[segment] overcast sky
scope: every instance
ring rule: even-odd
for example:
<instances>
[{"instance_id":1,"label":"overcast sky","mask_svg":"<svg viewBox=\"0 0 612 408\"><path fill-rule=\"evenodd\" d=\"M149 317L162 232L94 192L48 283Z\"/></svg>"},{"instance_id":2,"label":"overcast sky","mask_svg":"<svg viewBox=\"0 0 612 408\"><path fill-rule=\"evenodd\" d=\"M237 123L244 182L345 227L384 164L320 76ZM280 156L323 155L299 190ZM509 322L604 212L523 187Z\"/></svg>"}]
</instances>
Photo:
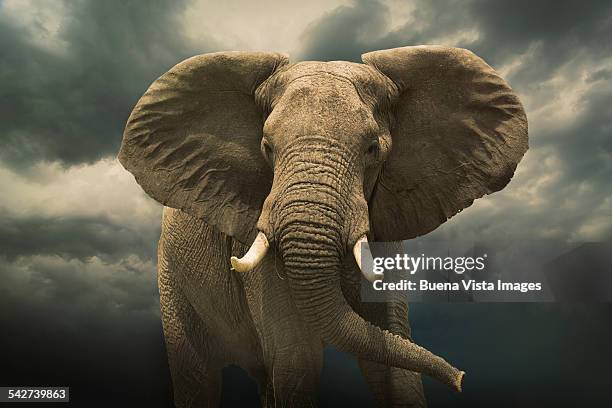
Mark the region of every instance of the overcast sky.
<instances>
[{"instance_id":1,"label":"overcast sky","mask_svg":"<svg viewBox=\"0 0 612 408\"><path fill-rule=\"evenodd\" d=\"M115 159L124 125L132 107L151 82L176 63L192 55L223 50L263 50L288 52L293 60L359 60L362 52L416 44L442 44L469 48L502 73L521 98L528 113L531 146L508 188L479 201L435 232L448 237L479 240L549 239L573 242L599 241L612 239L612 3L608 1L510 1L334 1L320 0L298 1L171 1L165 2L0 0L0 253L0 317L10 320L5 307L24 308L35 316L43 309L69 314L64 323L78 328L84 320L113 322L116 316L138 316L139 321L156 322L158 309L154 270L161 207L146 196ZM100 323L104 330L123 330L119 324Z\"/></svg>"}]
</instances>

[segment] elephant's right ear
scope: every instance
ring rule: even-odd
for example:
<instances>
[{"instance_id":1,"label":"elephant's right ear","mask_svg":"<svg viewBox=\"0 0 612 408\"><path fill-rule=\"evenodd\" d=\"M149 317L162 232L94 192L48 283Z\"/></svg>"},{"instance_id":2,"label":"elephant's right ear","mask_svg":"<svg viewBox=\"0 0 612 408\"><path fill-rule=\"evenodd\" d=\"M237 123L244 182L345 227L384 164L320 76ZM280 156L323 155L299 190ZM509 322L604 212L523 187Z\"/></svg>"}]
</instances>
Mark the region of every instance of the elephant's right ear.
<instances>
[{"instance_id":1,"label":"elephant's right ear","mask_svg":"<svg viewBox=\"0 0 612 408\"><path fill-rule=\"evenodd\" d=\"M270 190L273 175L260 152L263 122L262 110L256 105L254 95L256 88L280 67L288 62L288 57L282 54L257 52L224 52L196 56L178 64L154 82L140 99L130 116L125 129L119 159L123 166L132 173L145 192L164 205L183 210L204 220L226 234L233 236L243 243L250 244L257 234L255 227L263 202Z\"/></svg>"}]
</instances>

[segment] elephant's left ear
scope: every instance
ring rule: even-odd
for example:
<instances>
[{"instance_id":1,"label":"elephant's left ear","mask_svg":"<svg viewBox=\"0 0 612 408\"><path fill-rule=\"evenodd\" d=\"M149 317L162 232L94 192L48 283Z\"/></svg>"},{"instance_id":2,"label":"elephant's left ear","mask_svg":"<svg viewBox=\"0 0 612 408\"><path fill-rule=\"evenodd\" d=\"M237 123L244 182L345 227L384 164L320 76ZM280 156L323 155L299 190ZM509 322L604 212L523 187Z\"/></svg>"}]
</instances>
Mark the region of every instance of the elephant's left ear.
<instances>
[{"instance_id":1,"label":"elephant's left ear","mask_svg":"<svg viewBox=\"0 0 612 408\"><path fill-rule=\"evenodd\" d=\"M282 54L260 52L222 52L195 56L175 66L153 83L136 105L127 123L118 159L148 194L162 204L183 210L202 219L222 232L250 245L257 233L256 224L264 200L270 190L273 176L261 153L260 146L262 137L263 113L255 99L255 92L258 86L278 69L288 63L288 57Z\"/></svg>"},{"instance_id":2,"label":"elephant's left ear","mask_svg":"<svg viewBox=\"0 0 612 408\"><path fill-rule=\"evenodd\" d=\"M527 118L521 103L508 84L484 61L469 51L462 49L437 46L415 46L373 52L362 55L362 60L392 80L393 93L397 95L391 125L392 149L379 177L379 181L370 202L371 229L376 240L392 241L412 238L431 231L482 196L502 189L510 180L518 163L528 148Z\"/></svg>"}]
</instances>

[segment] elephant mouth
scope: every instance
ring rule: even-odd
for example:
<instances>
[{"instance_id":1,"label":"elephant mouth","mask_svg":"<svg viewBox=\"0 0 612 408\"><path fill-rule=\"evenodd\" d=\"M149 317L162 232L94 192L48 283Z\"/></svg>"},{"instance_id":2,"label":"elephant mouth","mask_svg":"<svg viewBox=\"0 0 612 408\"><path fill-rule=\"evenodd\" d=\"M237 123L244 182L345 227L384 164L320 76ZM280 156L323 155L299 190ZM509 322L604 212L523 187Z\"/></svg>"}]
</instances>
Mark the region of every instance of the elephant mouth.
<instances>
[{"instance_id":1,"label":"elephant mouth","mask_svg":"<svg viewBox=\"0 0 612 408\"><path fill-rule=\"evenodd\" d=\"M233 270L243 273L248 272L255 268L264 258L267 253L270 246L269 240L264 232L259 231L253 243L244 256L240 258L233 256L229 259ZM356 263L364 278L372 283L378 280L382 280L385 276L375 273L365 266L365 264L372 265L372 256L369 250L364 250L364 246L369 246L367 235L363 233L352 247L352 252ZM363 259L366 261L364 265Z\"/></svg>"}]
</instances>

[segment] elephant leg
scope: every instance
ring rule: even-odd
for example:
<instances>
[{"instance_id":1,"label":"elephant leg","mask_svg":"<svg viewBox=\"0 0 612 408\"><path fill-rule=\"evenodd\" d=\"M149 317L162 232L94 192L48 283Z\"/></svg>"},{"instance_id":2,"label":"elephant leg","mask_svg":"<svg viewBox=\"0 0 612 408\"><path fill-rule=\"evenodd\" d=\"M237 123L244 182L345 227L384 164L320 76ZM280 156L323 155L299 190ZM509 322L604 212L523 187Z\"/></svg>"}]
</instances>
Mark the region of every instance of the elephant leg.
<instances>
[{"instance_id":1,"label":"elephant leg","mask_svg":"<svg viewBox=\"0 0 612 408\"><path fill-rule=\"evenodd\" d=\"M318 391L323 359L322 346L315 347L311 344L303 343L297 343L276 349L271 369L271 375L273 394L273 401L267 401L268 406L281 407L316 407L318 403Z\"/></svg>"},{"instance_id":2,"label":"elephant leg","mask_svg":"<svg viewBox=\"0 0 612 408\"><path fill-rule=\"evenodd\" d=\"M423 407L427 406L424 396L420 374L399 368L386 366L378 363L363 360L359 360L359 364L364 377L376 399L378 407Z\"/></svg>"},{"instance_id":3,"label":"elephant leg","mask_svg":"<svg viewBox=\"0 0 612 408\"><path fill-rule=\"evenodd\" d=\"M359 365L364 376L380 407L425 407L426 403L420 374L403 369L392 367L369 361L359 360ZM412 341L408 319L408 306L403 302L398 300L388 303L362 303L360 307L362 316L374 324Z\"/></svg>"},{"instance_id":4,"label":"elephant leg","mask_svg":"<svg viewBox=\"0 0 612 408\"><path fill-rule=\"evenodd\" d=\"M274 398L274 389L272 381L266 377L265 381L258 381L259 388L259 392L261 404L262 407L275 407Z\"/></svg>"},{"instance_id":5,"label":"elephant leg","mask_svg":"<svg viewBox=\"0 0 612 408\"><path fill-rule=\"evenodd\" d=\"M161 251L158 261L158 276L162 322L173 386L174 401L177 408L190 407L219 407L221 392L221 367L213 362L206 350L210 340L202 321L187 299L181 292L168 268L168 264Z\"/></svg>"}]
</instances>

